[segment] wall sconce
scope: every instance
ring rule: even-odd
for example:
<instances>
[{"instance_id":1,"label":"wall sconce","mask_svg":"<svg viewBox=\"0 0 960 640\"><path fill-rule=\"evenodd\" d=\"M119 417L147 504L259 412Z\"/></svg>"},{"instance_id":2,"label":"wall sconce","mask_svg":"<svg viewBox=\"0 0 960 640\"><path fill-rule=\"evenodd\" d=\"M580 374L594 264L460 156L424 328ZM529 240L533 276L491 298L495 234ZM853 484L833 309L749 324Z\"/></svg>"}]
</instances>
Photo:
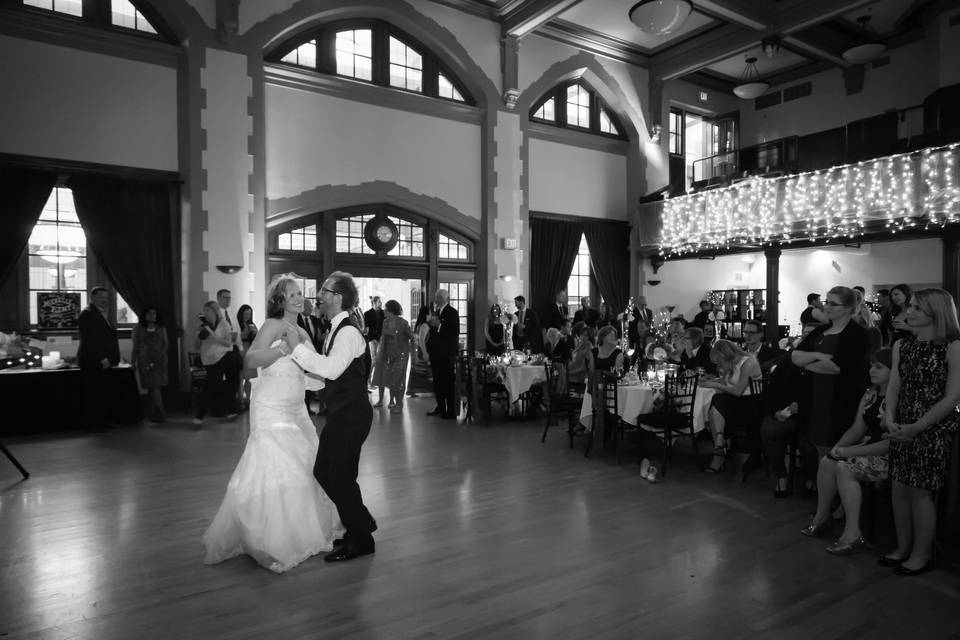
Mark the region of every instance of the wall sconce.
<instances>
[{"instance_id":1,"label":"wall sconce","mask_svg":"<svg viewBox=\"0 0 960 640\"><path fill-rule=\"evenodd\" d=\"M652 279L647 281L647 284L651 286L656 286L660 284L661 280L656 279Z\"/></svg>"},{"instance_id":2,"label":"wall sconce","mask_svg":"<svg viewBox=\"0 0 960 640\"><path fill-rule=\"evenodd\" d=\"M238 272L242 269L242 265L217 265L216 269L222 273L227 274L233 274Z\"/></svg>"},{"instance_id":3,"label":"wall sconce","mask_svg":"<svg viewBox=\"0 0 960 640\"><path fill-rule=\"evenodd\" d=\"M502 281L507 282L511 282L513 279L513 275L507 274L498 276Z\"/></svg>"},{"instance_id":4,"label":"wall sconce","mask_svg":"<svg viewBox=\"0 0 960 640\"><path fill-rule=\"evenodd\" d=\"M661 142L662 132L662 125L658 124L654 124L651 128L650 134L651 142L659 144Z\"/></svg>"}]
</instances>

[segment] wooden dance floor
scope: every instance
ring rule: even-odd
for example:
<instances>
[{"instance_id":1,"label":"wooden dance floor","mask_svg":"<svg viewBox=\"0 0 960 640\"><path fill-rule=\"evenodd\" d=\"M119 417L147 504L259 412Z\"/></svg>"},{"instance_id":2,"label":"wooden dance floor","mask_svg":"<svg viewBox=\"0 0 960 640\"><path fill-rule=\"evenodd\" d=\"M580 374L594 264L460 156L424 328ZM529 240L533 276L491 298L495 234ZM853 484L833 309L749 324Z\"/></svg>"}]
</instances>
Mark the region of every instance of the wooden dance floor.
<instances>
[{"instance_id":1,"label":"wooden dance floor","mask_svg":"<svg viewBox=\"0 0 960 640\"><path fill-rule=\"evenodd\" d=\"M633 462L616 466L615 455L568 450L562 428L552 430L546 444L539 443L543 423L503 422L467 426L424 416L434 403L424 397L410 402L403 417L379 410L363 455L360 481L369 507L379 522L376 555L330 566L317 556L285 575L274 575L244 556L216 566L203 566L201 536L215 512L246 438L246 416L234 422L211 420L199 431L184 419L161 425L119 429L97 434L65 434L5 442L33 475L22 483L13 467L0 456L0 638L49 639L236 638L628 639L637 638L946 638L960 635L958 574L942 570L907 579L877 565L873 552L840 559L823 551L829 540L806 539L799 534L815 504L809 498L774 501L761 474L742 485L731 471L717 478L697 472L683 454L660 485L646 483Z\"/></svg>"}]
</instances>

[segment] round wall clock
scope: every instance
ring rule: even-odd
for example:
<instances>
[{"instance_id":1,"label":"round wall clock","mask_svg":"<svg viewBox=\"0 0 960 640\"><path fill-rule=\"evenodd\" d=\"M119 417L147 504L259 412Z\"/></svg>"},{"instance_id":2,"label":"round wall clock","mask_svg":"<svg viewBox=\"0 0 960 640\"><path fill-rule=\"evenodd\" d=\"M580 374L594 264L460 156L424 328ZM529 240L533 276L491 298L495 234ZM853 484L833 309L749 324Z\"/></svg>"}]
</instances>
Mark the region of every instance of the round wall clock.
<instances>
[{"instance_id":1,"label":"round wall clock","mask_svg":"<svg viewBox=\"0 0 960 640\"><path fill-rule=\"evenodd\" d=\"M387 217L378 215L367 222L364 231L365 240L369 247L375 251L380 252L388 252L394 248L399 240L399 233L395 224Z\"/></svg>"}]
</instances>

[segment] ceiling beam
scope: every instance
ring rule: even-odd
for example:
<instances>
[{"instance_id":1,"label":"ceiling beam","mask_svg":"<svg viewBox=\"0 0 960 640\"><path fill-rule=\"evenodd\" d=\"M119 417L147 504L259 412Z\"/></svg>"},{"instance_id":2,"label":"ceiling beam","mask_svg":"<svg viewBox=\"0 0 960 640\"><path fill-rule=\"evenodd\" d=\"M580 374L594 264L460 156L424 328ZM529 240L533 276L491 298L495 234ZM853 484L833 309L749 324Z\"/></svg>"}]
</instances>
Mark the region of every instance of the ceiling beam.
<instances>
[{"instance_id":1,"label":"ceiling beam","mask_svg":"<svg viewBox=\"0 0 960 640\"><path fill-rule=\"evenodd\" d=\"M727 22L736 24L753 29L764 29L767 23L767 18L759 14L757 10L759 2L750 3L745 0L736 1L732 0L719 1L713 0L696 0L696 10Z\"/></svg>"},{"instance_id":2,"label":"ceiling beam","mask_svg":"<svg viewBox=\"0 0 960 640\"><path fill-rule=\"evenodd\" d=\"M538 29L536 35L549 38L591 53L639 66L646 67L649 61L649 55L627 42L562 20L556 19Z\"/></svg>"},{"instance_id":3,"label":"ceiling beam","mask_svg":"<svg viewBox=\"0 0 960 640\"><path fill-rule=\"evenodd\" d=\"M761 29L750 28L739 24L729 24L689 43L677 46L661 54L655 55L652 60L652 69L655 76L664 80L675 79L753 47L764 39L779 36L787 36L869 4L875 0L811 0L782 10Z\"/></svg>"},{"instance_id":4,"label":"ceiling beam","mask_svg":"<svg viewBox=\"0 0 960 640\"><path fill-rule=\"evenodd\" d=\"M501 23L503 35L521 38L547 23L551 20L570 8L580 3L583 0L528 0L515 8L503 14Z\"/></svg>"}]
</instances>

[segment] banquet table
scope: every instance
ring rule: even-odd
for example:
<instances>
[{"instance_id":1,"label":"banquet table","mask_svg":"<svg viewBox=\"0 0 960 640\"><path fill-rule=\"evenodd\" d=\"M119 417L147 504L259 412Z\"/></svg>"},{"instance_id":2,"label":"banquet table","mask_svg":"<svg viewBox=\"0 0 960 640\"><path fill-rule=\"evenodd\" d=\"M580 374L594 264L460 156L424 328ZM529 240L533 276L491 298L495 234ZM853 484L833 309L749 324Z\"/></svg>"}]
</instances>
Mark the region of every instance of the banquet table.
<instances>
[{"instance_id":1,"label":"banquet table","mask_svg":"<svg viewBox=\"0 0 960 640\"><path fill-rule=\"evenodd\" d=\"M655 399L662 391L645 383L631 384L617 384L618 408L619 415L626 423L635 424L639 415L650 412L654 406ZM712 398L716 391L715 389L697 387L694 403L694 431L699 432L706 428ZM593 400L591 394L585 394L581 408L580 417L580 423L589 429L592 429L593 407Z\"/></svg>"},{"instance_id":2,"label":"banquet table","mask_svg":"<svg viewBox=\"0 0 960 640\"><path fill-rule=\"evenodd\" d=\"M56 369L0 369L0 405L7 407L6 416L0 427L0 435L24 435L38 432L63 431L79 427L83 412L83 400L81 374L79 368L68 367ZM121 365L110 369L111 387L111 421L118 424L131 424L142 420L142 407L133 367Z\"/></svg>"},{"instance_id":3,"label":"banquet table","mask_svg":"<svg viewBox=\"0 0 960 640\"><path fill-rule=\"evenodd\" d=\"M543 364L513 364L509 365L496 365L497 371L497 377L504 385L508 391L511 403L517 402L522 394L530 390L535 384L546 381L546 371Z\"/></svg>"}]
</instances>

